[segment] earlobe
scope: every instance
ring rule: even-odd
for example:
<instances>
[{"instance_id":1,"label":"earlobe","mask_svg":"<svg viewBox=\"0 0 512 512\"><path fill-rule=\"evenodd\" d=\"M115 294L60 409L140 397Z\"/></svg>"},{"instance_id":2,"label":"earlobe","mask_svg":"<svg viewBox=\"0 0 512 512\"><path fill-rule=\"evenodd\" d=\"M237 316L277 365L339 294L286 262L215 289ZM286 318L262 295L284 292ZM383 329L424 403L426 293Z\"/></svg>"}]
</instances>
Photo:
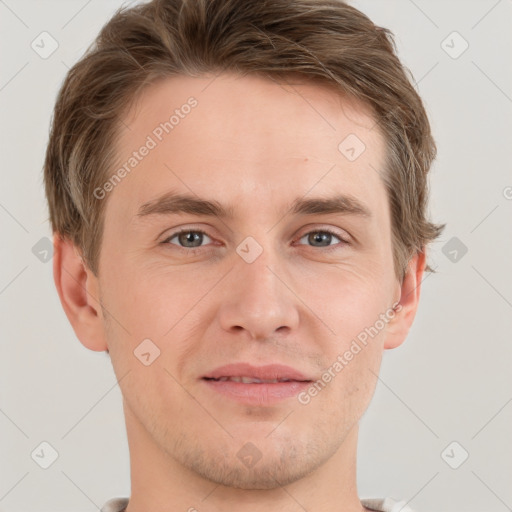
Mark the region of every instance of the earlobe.
<instances>
[{"instance_id":1,"label":"earlobe","mask_svg":"<svg viewBox=\"0 0 512 512\"><path fill-rule=\"evenodd\" d=\"M98 281L92 272L88 270L81 257L78 250L70 240L62 238L57 232L54 237L53 273L55 285L62 305L66 315L81 343L87 348L94 351L105 351L108 347L106 341L98 293Z\"/></svg>"},{"instance_id":2,"label":"earlobe","mask_svg":"<svg viewBox=\"0 0 512 512\"><path fill-rule=\"evenodd\" d=\"M419 302L421 286L426 263L425 251L418 253L410 260L405 276L401 285L401 294L399 302L396 308L394 318L388 323L387 328L386 339L384 345L384 349L391 349L400 346L405 340L415 317Z\"/></svg>"}]
</instances>

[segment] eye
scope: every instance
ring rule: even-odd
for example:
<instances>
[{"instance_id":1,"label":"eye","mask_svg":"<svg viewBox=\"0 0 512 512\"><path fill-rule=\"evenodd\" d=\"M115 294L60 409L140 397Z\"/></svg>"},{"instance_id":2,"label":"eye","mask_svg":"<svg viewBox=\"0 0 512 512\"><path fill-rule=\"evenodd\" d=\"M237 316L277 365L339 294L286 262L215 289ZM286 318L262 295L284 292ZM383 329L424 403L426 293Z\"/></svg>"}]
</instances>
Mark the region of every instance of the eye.
<instances>
[{"instance_id":1,"label":"eye","mask_svg":"<svg viewBox=\"0 0 512 512\"><path fill-rule=\"evenodd\" d=\"M207 238L207 243L212 241L210 237L204 232L199 230L182 230L178 232L173 234L162 242L165 243L170 243L177 246L184 248L194 248L202 246L202 242ZM177 243L171 242L176 238Z\"/></svg>"},{"instance_id":2,"label":"eye","mask_svg":"<svg viewBox=\"0 0 512 512\"><path fill-rule=\"evenodd\" d=\"M325 229L308 232L299 239L299 242L305 240L309 243L314 247L328 247L337 245L341 242L343 244L348 244L348 241L344 240L341 236L337 234L332 231ZM335 238L337 242L332 243Z\"/></svg>"}]
</instances>

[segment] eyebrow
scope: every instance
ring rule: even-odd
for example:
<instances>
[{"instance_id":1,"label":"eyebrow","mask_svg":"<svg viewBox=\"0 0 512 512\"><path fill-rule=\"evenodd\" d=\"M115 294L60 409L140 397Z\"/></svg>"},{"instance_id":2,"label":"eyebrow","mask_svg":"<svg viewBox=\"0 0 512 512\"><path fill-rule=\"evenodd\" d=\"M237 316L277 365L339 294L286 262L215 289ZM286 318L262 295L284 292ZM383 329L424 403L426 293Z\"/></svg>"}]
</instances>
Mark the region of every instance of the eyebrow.
<instances>
[{"instance_id":1,"label":"eyebrow","mask_svg":"<svg viewBox=\"0 0 512 512\"><path fill-rule=\"evenodd\" d=\"M209 216L228 219L233 217L234 210L233 206L224 206L217 201L205 199L186 194L180 194L169 192L143 204L135 216L141 218L156 215L166 215L176 213L186 213L199 216ZM294 201L289 209L290 212L296 215L335 214L350 214L368 218L372 216L370 209L355 197L350 195L339 194L331 197L319 197L307 199L299 198Z\"/></svg>"},{"instance_id":2,"label":"eyebrow","mask_svg":"<svg viewBox=\"0 0 512 512\"><path fill-rule=\"evenodd\" d=\"M201 215L212 216L222 218L229 218L233 216L233 211L232 207L226 208L217 201L208 200L186 194L178 194L171 191L157 198L143 204L140 208L136 216L139 217L144 217L152 215L160 215L176 213L186 213L194 215Z\"/></svg>"}]
</instances>

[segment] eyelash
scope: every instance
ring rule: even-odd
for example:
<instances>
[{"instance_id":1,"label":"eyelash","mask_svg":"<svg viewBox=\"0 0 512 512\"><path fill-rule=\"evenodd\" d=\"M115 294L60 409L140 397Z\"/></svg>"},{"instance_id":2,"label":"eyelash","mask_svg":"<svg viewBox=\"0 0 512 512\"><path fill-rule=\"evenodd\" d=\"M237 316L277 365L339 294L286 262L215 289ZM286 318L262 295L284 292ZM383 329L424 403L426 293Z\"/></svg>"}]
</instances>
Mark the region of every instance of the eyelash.
<instances>
[{"instance_id":1,"label":"eyelash","mask_svg":"<svg viewBox=\"0 0 512 512\"><path fill-rule=\"evenodd\" d=\"M170 244L170 240L171 240L183 233L197 233L205 235L212 239L205 231L198 229L182 229L173 233L162 242L162 244L167 244L174 245L175 247L189 255L197 255L197 254L205 251L204 246L194 247L189 248L181 246L177 244ZM312 233L327 233L341 240L338 244L331 245L324 247L319 247L309 246L313 248L321 249L325 252L329 252L340 248L340 245L350 245L350 242L342 237L336 232L328 228L316 229L308 231L297 238L299 241L306 236Z\"/></svg>"}]
</instances>

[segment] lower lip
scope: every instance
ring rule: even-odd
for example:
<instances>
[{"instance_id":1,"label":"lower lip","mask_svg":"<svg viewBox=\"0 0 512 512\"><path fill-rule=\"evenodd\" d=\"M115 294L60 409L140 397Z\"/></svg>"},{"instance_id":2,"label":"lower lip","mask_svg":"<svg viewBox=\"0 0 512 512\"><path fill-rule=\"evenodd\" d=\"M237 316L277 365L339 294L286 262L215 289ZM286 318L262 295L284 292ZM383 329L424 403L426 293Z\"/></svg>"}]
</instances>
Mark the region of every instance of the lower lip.
<instances>
[{"instance_id":1,"label":"lower lip","mask_svg":"<svg viewBox=\"0 0 512 512\"><path fill-rule=\"evenodd\" d=\"M286 382L270 383L252 383L248 384L240 382L228 381L221 381L202 379L211 389L236 401L247 404L254 405L269 405L297 395L303 390L312 384L310 382L290 381Z\"/></svg>"}]
</instances>

